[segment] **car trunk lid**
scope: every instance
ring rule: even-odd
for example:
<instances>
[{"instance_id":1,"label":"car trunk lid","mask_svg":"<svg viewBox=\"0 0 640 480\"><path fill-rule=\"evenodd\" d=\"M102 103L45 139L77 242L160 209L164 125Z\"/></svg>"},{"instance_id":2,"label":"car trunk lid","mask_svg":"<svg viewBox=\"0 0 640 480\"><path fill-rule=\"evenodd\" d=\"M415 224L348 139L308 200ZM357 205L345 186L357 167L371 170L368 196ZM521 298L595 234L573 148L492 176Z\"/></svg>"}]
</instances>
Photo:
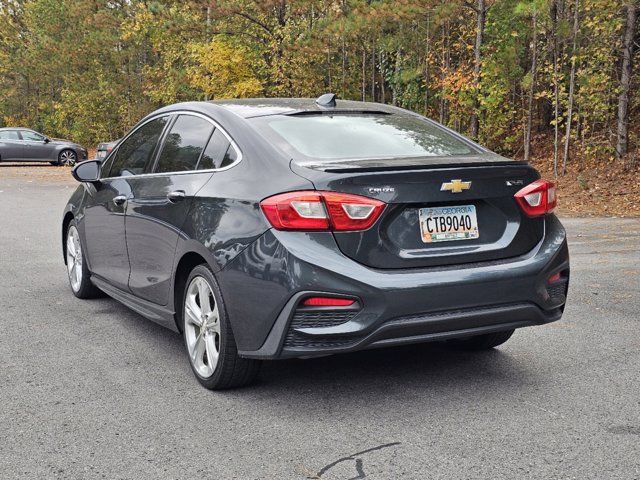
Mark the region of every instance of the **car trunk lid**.
<instances>
[{"instance_id":1,"label":"car trunk lid","mask_svg":"<svg viewBox=\"0 0 640 480\"><path fill-rule=\"evenodd\" d=\"M317 189L362 195L384 201L387 207L375 224L366 231L334 232L337 244L345 255L369 267L386 269L441 266L497 260L518 256L530 251L543 238L544 224L543 218L529 218L522 211L513 197L516 192L539 177L535 169L525 163L508 161L496 155L480 155L466 160L458 158L453 165L450 159L429 159L429 163L408 161L361 160L352 162L305 164L292 163L292 170L311 181ZM478 237L443 241L425 241L423 234L433 239L421 224L430 215L470 213L472 209L476 213Z\"/></svg>"}]
</instances>

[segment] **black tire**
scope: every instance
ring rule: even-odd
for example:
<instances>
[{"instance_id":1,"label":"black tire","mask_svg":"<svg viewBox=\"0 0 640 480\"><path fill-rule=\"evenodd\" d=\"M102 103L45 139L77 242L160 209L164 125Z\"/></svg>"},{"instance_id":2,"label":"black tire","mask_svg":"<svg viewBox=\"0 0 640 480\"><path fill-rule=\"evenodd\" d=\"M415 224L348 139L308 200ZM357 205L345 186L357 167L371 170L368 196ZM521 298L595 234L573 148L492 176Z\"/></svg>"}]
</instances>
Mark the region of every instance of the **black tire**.
<instances>
[{"instance_id":1,"label":"black tire","mask_svg":"<svg viewBox=\"0 0 640 480\"><path fill-rule=\"evenodd\" d=\"M77 161L77 156L76 152L70 149L66 149L59 152L57 164L59 166L67 165L74 166Z\"/></svg>"},{"instance_id":2,"label":"black tire","mask_svg":"<svg viewBox=\"0 0 640 480\"><path fill-rule=\"evenodd\" d=\"M465 350L487 350L498 346L506 342L513 334L515 330L509 330L475 336L466 338L450 340L448 343L455 348Z\"/></svg>"},{"instance_id":3,"label":"black tire","mask_svg":"<svg viewBox=\"0 0 640 480\"><path fill-rule=\"evenodd\" d=\"M78 236L78 243L80 246L80 254L78 257L77 252L71 255L74 260L78 259L81 273L79 282L73 282L72 268L76 268L76 263L72 267L69 246L69 237L73 228L77 233L77 226L75 220L71 220L65 232L65 243L64 247L65 255L65 259L67 270L67 275L72 293L78 298L84 299L95 298L101 296L101 292L90 280L91 273L88 268L86 258Z\"/></svg>"},{"instance_id":4,"label":"black tire","mask_svg":"<svg viewBox=\"0 0 640 480\"><path fill-rule=\"evenodd\" d=\"M257 360L241 358L238 354L237 347L224 302L220 289L211 270L206 264L195 266L187 279L180 304L179 321L183 331L183 336L191 369L198 380L205 388L212 390L221 390L246 386L255 380L259 372L261 362ZM189 335L193 341L193 334L200 338L201 329L186 319L185 310L190 287L202 279L206 280L215 303L211 310L217 306L217 320L214 327L218 330L212 334L204 334L203 339L214 337L213 341L218 350L217 363L212 367L214 372L207 376L200 374L189 351L198 347L189 347ZM207 368L207 353L202 353L203 360L200 368ZM193 302L199 301L193 296ZM210 326L214 325L209 319ZM199 300L200 306L203 300ZM202 308L201 313L206 309ZM205 331L209 332L205 326Z\"/></svg>"}]
</instances>

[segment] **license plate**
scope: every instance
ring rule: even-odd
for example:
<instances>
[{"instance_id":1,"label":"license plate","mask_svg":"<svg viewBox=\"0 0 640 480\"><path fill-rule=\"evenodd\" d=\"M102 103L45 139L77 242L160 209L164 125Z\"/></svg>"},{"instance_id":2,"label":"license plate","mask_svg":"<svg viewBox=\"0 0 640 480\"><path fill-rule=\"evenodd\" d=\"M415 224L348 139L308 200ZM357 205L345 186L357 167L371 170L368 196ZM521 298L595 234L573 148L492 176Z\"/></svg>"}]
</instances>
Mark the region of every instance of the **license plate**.
<instances>
[{"instance_id":1,"label":"license plate","mask_svg":"<svg viewBox=\"0 0 640 480\"><path fill-rule=\"evenodd\" d=\"M426 243L461 240L479 239L479 232L475 205L462 205L456 206L425 208L419 209L419 220L422 240Z\"/></svg>"}]
</instances>

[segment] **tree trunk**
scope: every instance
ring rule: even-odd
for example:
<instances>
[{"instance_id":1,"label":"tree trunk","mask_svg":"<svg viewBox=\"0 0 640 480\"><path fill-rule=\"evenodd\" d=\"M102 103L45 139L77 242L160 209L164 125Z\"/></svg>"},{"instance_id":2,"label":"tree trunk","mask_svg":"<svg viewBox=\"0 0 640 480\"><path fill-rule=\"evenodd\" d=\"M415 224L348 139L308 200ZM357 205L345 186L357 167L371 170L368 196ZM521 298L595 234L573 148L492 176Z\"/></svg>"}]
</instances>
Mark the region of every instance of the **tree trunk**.
<instances>
[{"instance_id":1,"label":"tree trunk","mask_svg":"<svg viewBox=\"0 0 640 480\"><path fill-rule=\"evenodd\" d=\"M527 123L525 133L524 156L524 161L529 161L530 157L531 132L532 130L533 106L537 68L537 13L535 5L532 16L532 26L533 30L532 47L531 79L531 81L528 98L528 104Z\"/></svg>"},{"instance_id":2,"label":"tree trunk","mask_svg":"<svg viewBox=\"0 0 640 480\"><path fill-rule=\"evenodd\" d=\"M429 89L430 73L429 66L430 28L430 17L431 16L427 15L426 34L426 39L425 68L424 72L425 80L425 84L424 107L424 113L426 116L428 112L429 100Z\"/></svg>"},{"instance_id":3,"label":"tree trunk","mask_svg":"<svg viewBox=\"0 0 640 480\"><path fill-rule=\"evenodd\" d=\"M398 95L400 87L400 83L399 79L400 77L402 57L402 53L400 49L396 50L396 55L394 71L394 75L392 95L392 105L398 105Z\"/></svg>"},{"instance_id":4,"label":"tree trunk","mask_svg":"<svg viewBox=\"0 0 640 480\"><path fill-rule=\"evenodd\" d=\"M376 101L376 55L375 51L376 47L376 43L375 38L372 42L371 57L371 101L374 102Z\"/></svg>"},{"instance_id":5,"label":"tree trunk","mask_svg":"<svg viewBox=\"0 0 640 480\"><path fill-rule=\"evenodd\" d=\"M638 7L635 0L630 0L626 6L626 23L622 54L623 59L620 84L621 88L621 92L619 96L618 105L617 134L616 155L619 159L626 154L628 150L628 131L629 97L632 69L632 59Z\"/></svg>"},{"instance_id":6,"label":"tree trunk","mask_svg":"<svg viewBox=\"0 0 640 480\"><path fill-rule=\"evenodd\" d=\"M362 58L362 102L366 101L366 50L364 45L363 43Z\"/></svg>"},{"instance_id":7,"label":"tree trunk","mask_svg":"<svg viewBox=\"0 0 640 480\"><path fill-rule=\"evenodd\" d=\"M563 160L562 176L566 174L566 169L569 152L570 141L572 121L574 97L576 64L577 46L577 36L579 25L579 0L576 0L574 8L573 28L572 35L572 44L571 66L567 118Z\"/></svg>"},{"instance_id":8,"label":"tree trunk","mask_svg":"<svg viewBox=\"0 0 640 480\"><path fill-rule=\"evenodd\" d=\"M340 97L344 99L345 97L346 72L346 58L345 43L344 34L342 37L342 78L341 93Z\"/></svg>"},{"instance_id":9,"label":"tree trunk","mask_svg":"<svg viewBox=\"0 0 640 480\"><path fill-rule=\"evenodd\" d=\"M440 123L446 125L449 119L448 112L448 103L446 99L446 92L444 86L444 81L449 71L450 63L450 24L448 20L442 24L442 59L441 76L442 84L440 104Z\"/></svg>"},{"instance_id":10,"label":"tree trunk","mask_svg":"<svg viewBox=\"0 0 640 480\"><path fill-rule=\"evenodd\" d=\"M558 74L558 33L557 29L558 15L558 7L557 0L554 0L551 5L552 38L553 74L554 100L554 155L553 159L554 175L557 179L558 175L558 139L559 127L558 123L559 119L559 97Z\"/></svg>"},{"instance_id":11,"label":"tree trunk","mask_svg":"<svg viewBox=\"0 0 640 480\"><path fill-rule=\"evenodd\" d=\"M381 103L386 103L386 90L385 83L386 85L385 70L386 61L383 57L383 52L382 48L379 52L379 61L381 77Z\"/></svg>"},{"instance_id":12,"label":"tree trunk","mask_svg":"<svg viewBox=\"0 0 640 480\"><path fill-rule=\"evenodd\" d=\"M479 125L478 115L479 105L479 94L481 67L481 51L485 26L486 12L485 0L478 0L476 8L477 22L476 33L476 37L474 49L474 83L475 87L473 111L470 120L470 136L474 139L478 139Z\"/></svg>"}]
</instances>

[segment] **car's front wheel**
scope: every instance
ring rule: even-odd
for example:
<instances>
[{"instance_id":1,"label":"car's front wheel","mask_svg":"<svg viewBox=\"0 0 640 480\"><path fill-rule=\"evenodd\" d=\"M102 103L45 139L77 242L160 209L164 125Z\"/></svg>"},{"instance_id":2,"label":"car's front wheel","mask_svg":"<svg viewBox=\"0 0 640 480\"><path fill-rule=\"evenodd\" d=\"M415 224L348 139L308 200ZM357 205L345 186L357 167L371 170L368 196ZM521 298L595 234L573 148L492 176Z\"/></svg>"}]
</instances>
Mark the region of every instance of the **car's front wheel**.
<instances>
[{"instance_id":1,"label":"car's front wheel","mask_svg":"<svg viewBox=\"0 0 640 480\"><path fill-rule=\"evenodd\" d=\"M90 274L83 251L75 220L72 220L67 228L65 248L67 272L70 285L72 291L75 296L82 299L91 298L99 295L99 290L91 283Z\"/></svg>"},{"instance_id":2,"label":"car's front wheel","mask_svg":"<svg viewBox=\"0 0 640 480\"><path fill-rule=\"evenodd\" d=\"M58 160L57 164L61 166L64 165L71 166L75 165L77 158L76 153L72 150L62 150L58 156Z\"/></svg>"},{"instance_id":3,"label":"car's front wheel","mask_svg":"<svg viewBox=\"0 0 640 480\"><path fill-rule=\"evenodd\" d=\"M243 386L252 382L257 376L260 365L259 361L239 357L233 333L228 318L220 290L210 269L205 265L199 265L193 269L187 280L182 303L182 322L184 338L192 370L200 383L208 389L216 390Z\"/></svg>"}]
</instances>

